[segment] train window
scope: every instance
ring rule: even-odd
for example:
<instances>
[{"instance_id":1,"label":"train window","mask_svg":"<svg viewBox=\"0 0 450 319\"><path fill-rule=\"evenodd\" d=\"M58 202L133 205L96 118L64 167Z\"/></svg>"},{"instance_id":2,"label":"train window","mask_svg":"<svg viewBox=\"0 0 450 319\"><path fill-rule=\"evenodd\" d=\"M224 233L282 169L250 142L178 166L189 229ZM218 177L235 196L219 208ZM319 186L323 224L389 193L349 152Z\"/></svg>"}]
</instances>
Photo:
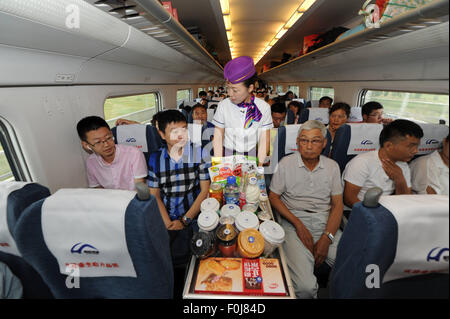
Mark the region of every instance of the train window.
<instances>
[{"instance_id":1,"label":"train window","mask_svg":"<svg viewBox=\"0 0 450 319\"><path fill-rule=\"evenodd\" d=\"M0 118L0 182L5 181L11 181L15 180L20 181L31 180L30 175L17 142L13 128L6 120Z\"/></svg>"},{"instance_id":2,"label":"train window","mask_svg":"<svg viewBox=\"0 0 450 319\"><path fill-rule=\"evenodd\" d=\"M334 89L332 88L315 87L311 87L310 90L310 100L319 100L321 97L326 96L331 97L334 101Z\"/></svg>"},{"instance_id":3,"label":"train window","mask_svg":"<svg viewBox=\"0 0 450 319\"><path fill-rule=\"evenodd\" d=\"M14 180L13 174L8 162L5 152L1 144L0 147L0 182L3 181Z\"/></svg>"},{"instance_id":4,"label":"train window","mask_svg":"<svg viewBox=\"0 0 450 319\"><path fill-rule=\"evenodd\" d=\"M438 123L442 120L445 120L445 123L449 123L449 95L443 94L432 94L408 92L389 91L369 90L365 90L361 92L360 99L360 106L367 102L376 101L383 105L386 117L395 118L400 118L412 120L419 122L434 123Z\"/></svg>"},{"instance_id":5,"label":"train window","mask_svg":"<svg viewBox=\"0 0 450 319\"><path fill-rule=\"evenodd\" d=\"M290 86L292 85L288 86L288 91L290 91L294 93L298 98L299 96L299 87L297 86Z\"/></svg>"},{"instance_id":6,"label":"train window","mask_svg":"<svg viewBox=\"0 0 450 319\"><path fill-rule=\"evenodd\" d=\"M104 111L105 119L110 126L111 127L115 126L115 121L120 118L124 118L136 121L142 123L150 123L153 116L159 109L159 101L157 93L149 93L145 94L107 98L104 104Z\"/></svg>"},{"instance_id":7,"label":"train window","mask_svg":"<svg viewBox=\"0 0 450 319\"><path fill-rule=\"evenodd\" d=\"M177 107L181 104L183 100L190 101L192 100L192 93L191 95L192 90L190 89L184 89L180 90L177 90L177 94L176 98L177 102Z\"/></svg>"},{"instance_id":8,"label":"train window","mask_svg":"<svg viewBox=\"0 0 450 319\"><path fill-rule=\"evenodd\" d=\"M283 85L276 85L276 92L279 93L284 93L283 90Z\"/></svg>"}]
</instances>

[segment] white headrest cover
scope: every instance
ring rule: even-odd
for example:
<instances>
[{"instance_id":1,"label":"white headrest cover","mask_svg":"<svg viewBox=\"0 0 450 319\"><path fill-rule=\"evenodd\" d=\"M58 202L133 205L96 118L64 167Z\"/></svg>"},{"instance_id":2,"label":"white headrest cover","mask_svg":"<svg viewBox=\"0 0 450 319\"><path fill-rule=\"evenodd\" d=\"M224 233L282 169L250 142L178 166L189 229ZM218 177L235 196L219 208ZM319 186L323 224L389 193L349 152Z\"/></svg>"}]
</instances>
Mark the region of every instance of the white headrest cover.
<instances>
[{"instance_id":1,"label":"white headrest cover","mask_svg":"<svg viewBox=\"0 0 450 319\"><path fill-rule=\"evenodd\" d=\"M57 260L62 274L70 273L70 269L74 265L78 266L80 277L97 277L108 276L137 277L127 246L125 232L125 212L128 205L136 193L132 191L99 189L61 189L44 201L42 208L42 229L45 242L48 248Z\"/></svg>"},{"instance_id":2,"label":"white headrest cover","mask_svg":"<svg viewBox=\"0 0 450 319\"><path fill-rule=\"evenodd\" d=\"M292 153L299 150L296 142L298 136L298 132L301 126L301 124L295 124L291 125L286 125L286 136L285 153L286 155Z\"/></svg>"},{"instance_id":3,"label":"white headrest cover","mask_svg":"<svg viewBox=\"0 0 450 319\"><path fill-rule=\"evenodd\" d=\"M130 125L121 125L117 126L117 143L120 144L132 145L135 146L143 152L148 152L148 148L146 136L146 125L140 124L132 124Z\"/></svg>"},{"instance_id":4,"label":"white headrest cover","mask_svg":"<svg viewBox=\"0 0 450 319\"><path fill-rule=\"evenodd\" d=\"M316 107L314 108L309 108L309 116L308 120L316 120L321 122L326 125L329 123L329 109L327 108L320 108Z\"/></svg>"},{"instance_id":5,"label":"white headrest cover","mask_svg":"<svg viewBox=\"0 0 450 319\"><path fill-rule=\"evenodd\" d=\"M418 154L426 154L430 153L441 148L443 139L449 134L449 127L446 125L438 124L416 123L422 128L424 135L420 142Z\"/></svg>"},{"instance_id":6,"label":"white headrest cover","mask_svg":"<svg viewBox=\"0 0 450 319\"><path fill-rule=\"evenodd\" d=\"M352 155L359 154L379 149L379 136L383 128L383 124L361 123L352 123L354 124L349 124L351 129L351 134L350 143L347 152L348 155Z\"/></svg>"},{"instance_id":7,"label":"white headrest cover","mask_svg":"<svg viewBox=\"0 0 450 319\"><path fill-rule=\"evenodd\" d=\"M360 107L351 107L350 114L350 118L349 116L348 122L361 122L363 121L362 114L362 108Z\"/></svg>"},{"instance_id":8,"label":"white headrest cover","mask_svg":"<svg viewBox=\"0 0 450 319\"><path fill-rule=\"evenodd\" d=\"M398 224L398 237L396 255L393 263L384 276L383 282L406 277L435 272L444 273L448 273L449 267L448 259L449 253L449 197L444 195L398 195L394 196L381 196L379 203L390 211L395 218Z\"/></svg>"},{"instance_id":9,"label":"white headrest cover","mask_svg":"<svg viewBox=\"0 0 450 319\"><path fill-rule=\"evenodd\" d=\"M25 182L7 181L3 182L0 182L0 251L6 253L18 256L22 256L17 248L15 241L11 234L7 221L7 200L10 193L17 190L22 188L29 183Z\"/></svg>"}]
</instances>

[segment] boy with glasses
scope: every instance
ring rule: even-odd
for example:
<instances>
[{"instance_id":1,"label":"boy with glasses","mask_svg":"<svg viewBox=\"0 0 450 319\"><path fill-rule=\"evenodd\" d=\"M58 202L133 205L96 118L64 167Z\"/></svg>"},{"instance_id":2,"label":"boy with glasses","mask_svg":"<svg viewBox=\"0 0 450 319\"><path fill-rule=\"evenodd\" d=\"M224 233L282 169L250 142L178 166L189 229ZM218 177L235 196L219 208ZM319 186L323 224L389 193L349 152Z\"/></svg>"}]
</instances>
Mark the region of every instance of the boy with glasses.
<instances>
[{"instance_id":1,"label":"boy with glasses","mask_svg":"<svg viewBox=\"0 0 450 319\"><path fill-rule=\"evenodd\" d=\"M86 168L89 187L96 188L135 190L135 183L144 182L147 175L147 167L143 153L134 146L115 144L113 135L108 125L104 119L96 116L89 116L79 121L77 125L78 134L81 140L82 147L92 153L86 160Z\"/></svg>"}]
</instances>

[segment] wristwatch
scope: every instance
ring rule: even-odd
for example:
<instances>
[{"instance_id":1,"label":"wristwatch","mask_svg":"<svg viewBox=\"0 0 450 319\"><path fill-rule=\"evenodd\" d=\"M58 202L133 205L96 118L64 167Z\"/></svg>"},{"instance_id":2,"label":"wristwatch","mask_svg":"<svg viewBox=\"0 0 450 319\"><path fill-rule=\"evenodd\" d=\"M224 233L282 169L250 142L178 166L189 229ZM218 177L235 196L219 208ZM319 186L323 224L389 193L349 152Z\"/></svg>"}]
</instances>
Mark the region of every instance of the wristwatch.
<instances>
[{"instance_id":1,"label":"wristwatch","mask_svg":"<svg viewBox=\"0 0 450 319\"><path fill-rule=\"evenodd\" d=\"M334 241L334 234L333 236L330 232L326 231L324 233L328 238L328 240L329 238L332 244Z\"/></svg>"},{"instance_id":2,"label":"wristwatch","mask_svg":"<svg viewBox=\"0 0 450 319\"><path fill-rule=\"evenodd\" d=\"M193 220L185 215L183 215L180 219L180 220L186 228L192 221Z\"/></svg>"}]
</instances>

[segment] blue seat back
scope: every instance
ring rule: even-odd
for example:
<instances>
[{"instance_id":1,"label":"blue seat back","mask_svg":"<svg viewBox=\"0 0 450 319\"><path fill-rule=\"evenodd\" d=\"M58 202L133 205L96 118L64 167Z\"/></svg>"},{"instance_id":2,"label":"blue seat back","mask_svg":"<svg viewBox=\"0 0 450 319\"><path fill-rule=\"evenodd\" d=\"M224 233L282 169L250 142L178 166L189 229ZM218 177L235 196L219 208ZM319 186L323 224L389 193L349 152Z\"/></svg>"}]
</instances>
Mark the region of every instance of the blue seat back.
<instances>
[{"instance_id":1,"label":"blue seat back","mask_svg":"<svg viewBox=\"0 0 450 319\"><path fill-rule=\"evenodd\" d=\"M351 127L347 124L343 124L335 133L335 137L333 141L332 146L330 157L337 162L340 167L341 175L344 170L347 163L356 155L348 155L347 152L349 147L351 134Z\"/></svg>"},{"instance_id":2,"label":"blue seat back","mask_svg":"<svg viewBox=\"0 0 450 319\"><path fill-rule=\"evenodd\" d=\"M360 202L354 205L349 219L338 245L336 258L330 281L330 298L337 298L448 298L449 279L447 274L428 274L393 280L382 283L382 279L395 260L399 226L396 219L390 211L381 205L371 208L365 206ZM375 274L375 271L379 272L379 283L378 289L367 283L372 282L371 274Z\"/></svg>"},{"instance_id":3,"label":"blue seat back","mask_svg":"<svg viewBox=\"0 0 450 319\"><path fill-rule=\"evenodd\" d=\"M295 115L293 111L289 109L287 109L286 119L286 123L287 125L294 124L295 120Z\"/></svg>"},{"instance_id":4,"label":"blue seat back","mask_svg":"<svg viewBox=\"0 0 450 319\"><path fill-rule=\"evenodd\" d=\"M102 277L81 277L79 288L68 288L66 284L67 275L61 274L57 259L49 250L44 239L42 227L42 209L45 199L34 203L25 210L18 222L15 229L15 235L19 249L23 256L37 271L50 288L55 298L132 298L136 299L145 298L173 298L173 271L170 254L168 234L161 217L155 198L151 195L149 200L141 201L136 197L129 202L125 212L125 233L126 243L137 277L106 276Z\"/></svg>"},{"instance_id":5,"label":"blue seat back","mask_svg":"<svg viewBox=\"0 0 450 319\"><path fill-rule=\"evenodd\" d=\"M21 281L23 288L23 298L42 299L53 298L50 290L44 282L41 277L32 266L21 257L4 251L0 251L0 261L6 264L17 278ZM0 211L0 218L4 218L4 214L6 214L7 221L7 225L12 236L14 237L14 229L18 220L25 209L31 204L51 195L48 188L36 183L25 184L22 188L10 192L7 198L6 211Z\"/></svg>"}]
</instances>

